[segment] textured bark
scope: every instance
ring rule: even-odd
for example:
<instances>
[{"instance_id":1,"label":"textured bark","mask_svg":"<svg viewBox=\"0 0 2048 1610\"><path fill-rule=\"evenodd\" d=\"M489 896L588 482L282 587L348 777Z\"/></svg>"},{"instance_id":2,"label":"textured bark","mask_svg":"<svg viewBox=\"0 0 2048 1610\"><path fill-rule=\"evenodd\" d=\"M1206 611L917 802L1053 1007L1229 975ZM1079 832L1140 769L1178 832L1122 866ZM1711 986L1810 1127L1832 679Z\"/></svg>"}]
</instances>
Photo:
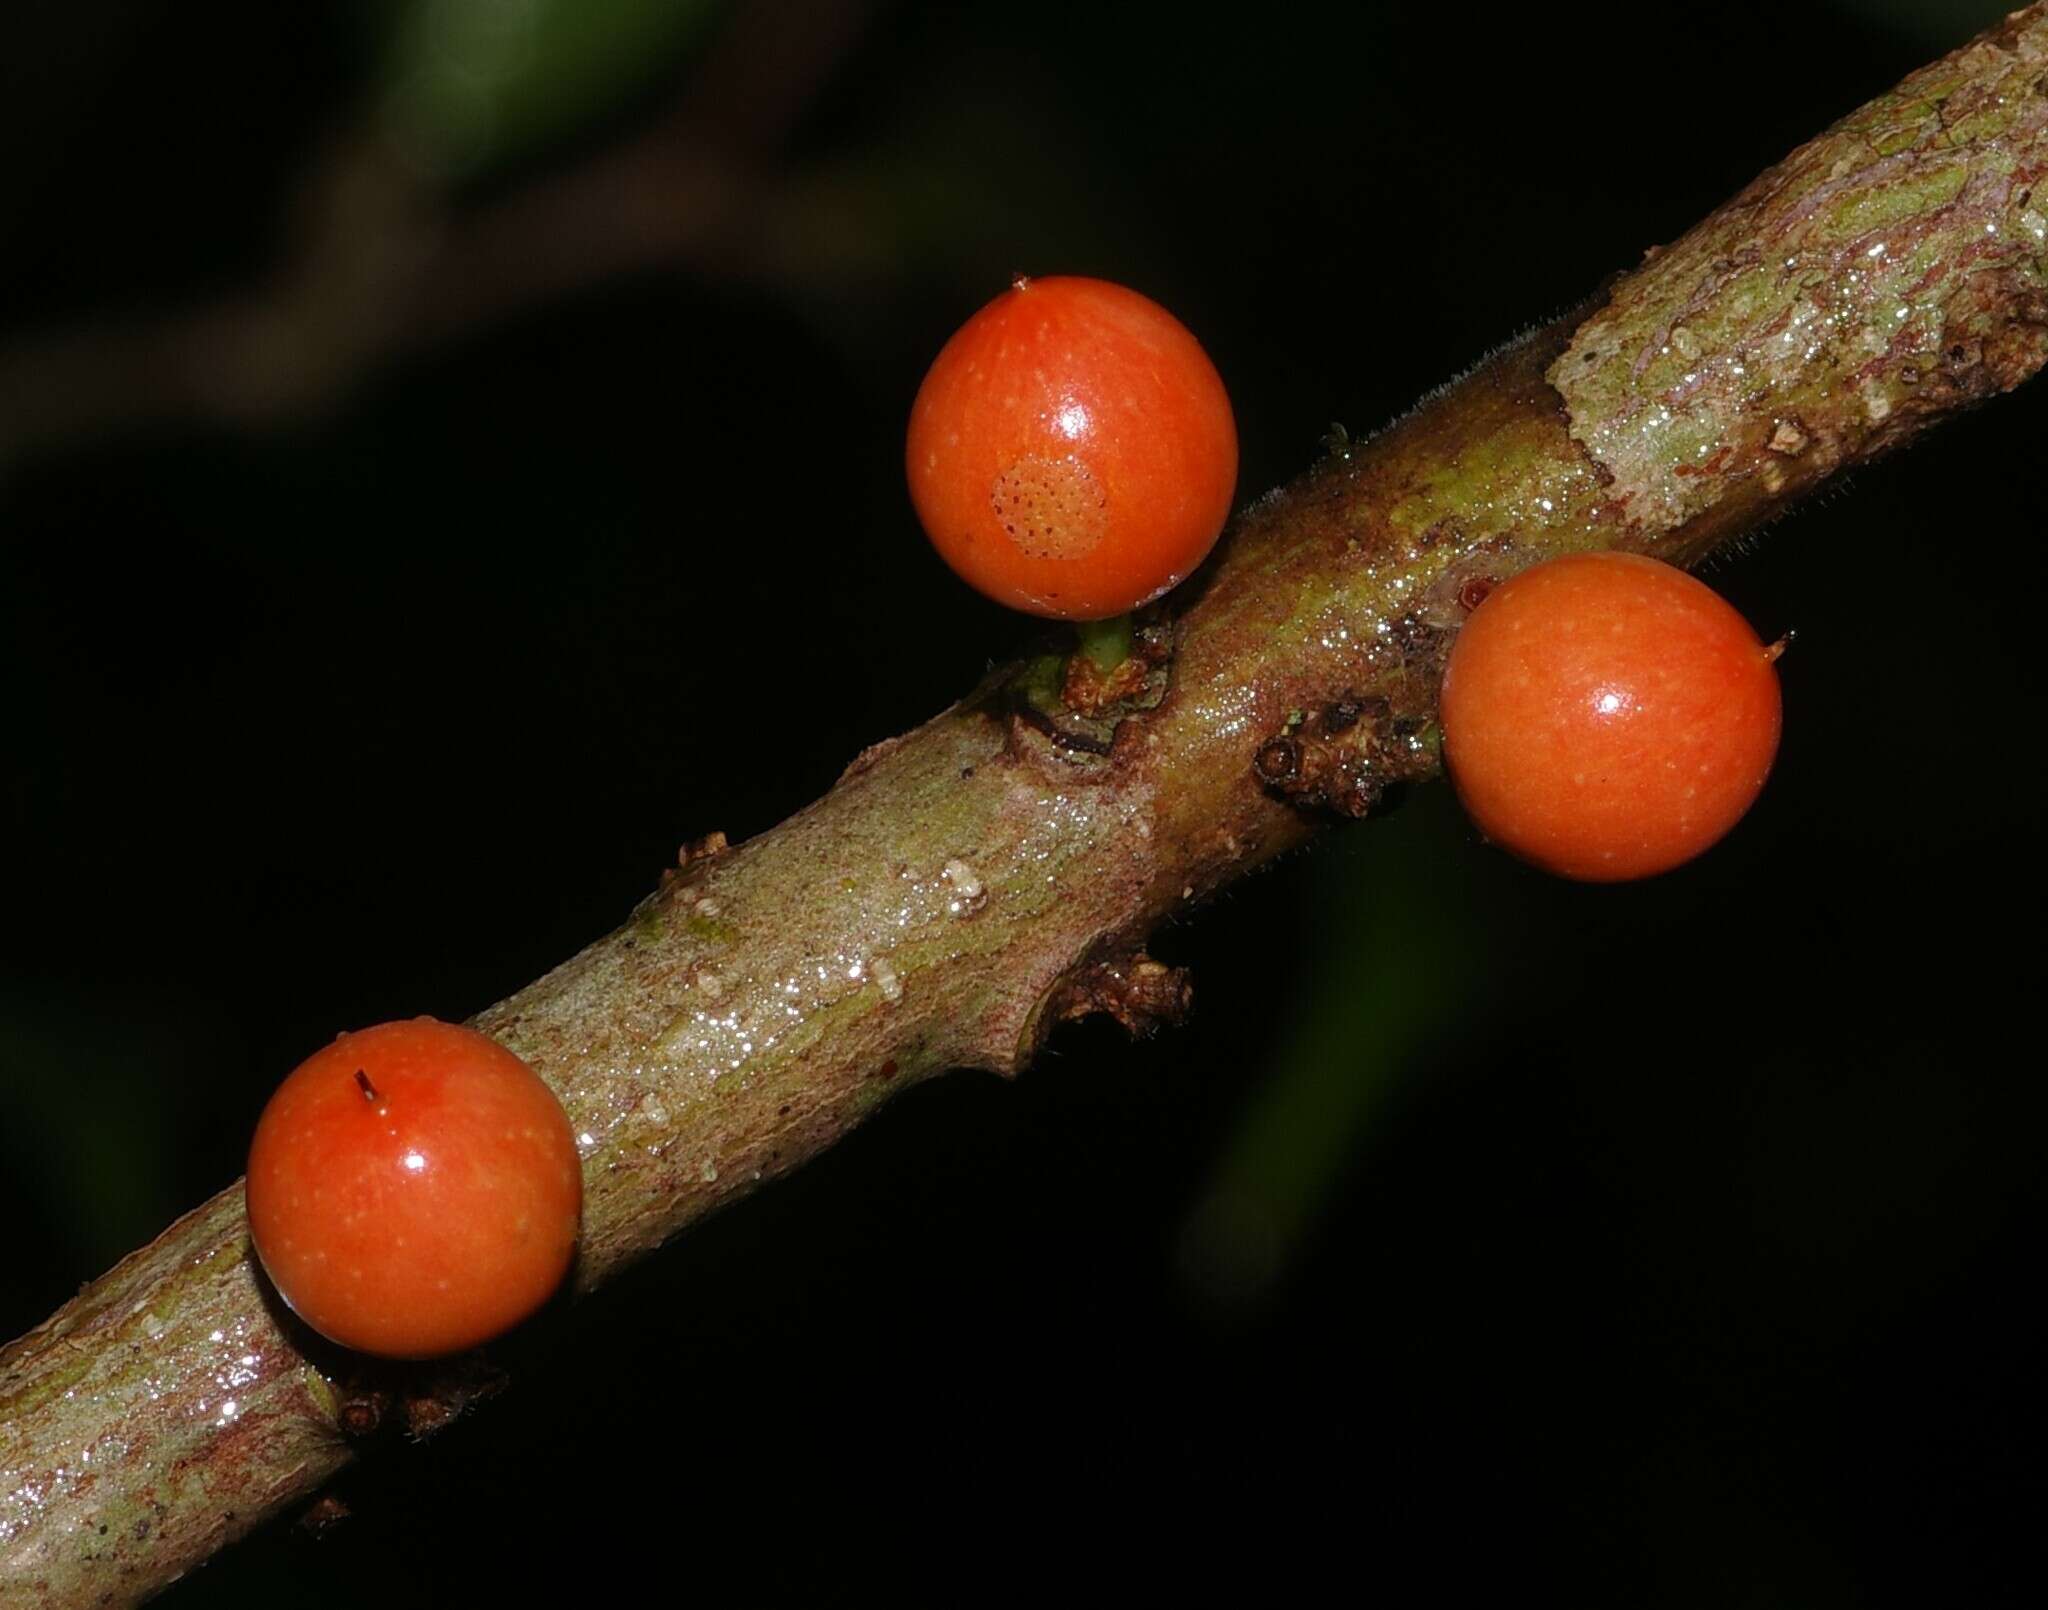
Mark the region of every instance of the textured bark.
<instances>
[{"instance_id":1,"label":"textured bark","mask_svg":"<svg viewBox=\"0 0 2048 1610\"><path fill-rule=\"evenodd\" d=\"M2048 350L2048 148L2048 6L2037 5L1843 121L1613 287L1603 302L1518 340L1367 445L1341 444L1304 478L1257 503L1152 645L1170 650L1126 709L1063 722L1042 670L1010 670L919 730L864 753L827 797L752 843L700 842L621 929L477 1020L553 1083L577 1127L589 1194L576 1286L591 1290L700 1216L828 1147L898 1089L953 1066L1017 1071L1054 1021L1095 1009L1141 1029L1185 1007L1185 980L1141 955L1150 928L1311 835L1323 819L1366 812L1385 783L1433 771L1435 688L1459 622L1492 582L1561 551L1618 546L1690 562L1850 466L2034 372ZM122 1604L146 1597L326 1479L350 1458L350 1433L382 1418L382 1397L336 1384L333 1357L283 1313L250 1257L238 1184L177 1223L0 1355L0 1604ZM406 1405L414 1429L432 1428L492 1385L473 1363L452 1365Z\"/></svg>"}]
</instances>

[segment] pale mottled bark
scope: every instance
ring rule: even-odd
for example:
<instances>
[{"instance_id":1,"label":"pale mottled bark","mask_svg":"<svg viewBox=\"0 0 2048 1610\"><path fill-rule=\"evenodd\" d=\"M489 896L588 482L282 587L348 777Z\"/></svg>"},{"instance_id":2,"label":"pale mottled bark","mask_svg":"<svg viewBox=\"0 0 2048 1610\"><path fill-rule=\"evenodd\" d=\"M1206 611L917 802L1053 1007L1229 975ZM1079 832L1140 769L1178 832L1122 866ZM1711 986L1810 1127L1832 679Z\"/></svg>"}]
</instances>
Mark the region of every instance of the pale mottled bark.
<instances>
[{"instance_id":1,"label":"pale mottled bark","mask_svg":"<svg viewBox=\"0 0 2048 1610\"><path fill-rule=\"evenodd\" d=\"M2048 6L2037 5L1838 124L1613 288L1604 304L1525 337L1367 445L1347 446L1245 515L1214 568L1176 608L1162 700L1123 719L1105 755L1065 749L1013 710L1000 679L922 728L865 754L826 798L754 842L692 858L615 933L479 1019L559 1090L584 1146L589 1196L578 1286L594 1287L696 1218L832 1144L898 1088L954 1066L1017 1070L1063 1012L1106 1008L1137 1019L1172 1009L1177 988L1133 959L1149 928L1315 831L1314 806L1361 812L1388 778L1424 773L1441 660L1478 585L1564 550L1617 545L1691 561L1840 470L2033 373L2048 354L2048 163ZM237 1185L136 1253L0 1357L0 1604L120 1604L146 1597L323 1481L351 1457L337 1390L266 1292L249 1254ZM459 1408L474 1379L453 1368L421 1413Z\"/></svg>"}]
</instances>

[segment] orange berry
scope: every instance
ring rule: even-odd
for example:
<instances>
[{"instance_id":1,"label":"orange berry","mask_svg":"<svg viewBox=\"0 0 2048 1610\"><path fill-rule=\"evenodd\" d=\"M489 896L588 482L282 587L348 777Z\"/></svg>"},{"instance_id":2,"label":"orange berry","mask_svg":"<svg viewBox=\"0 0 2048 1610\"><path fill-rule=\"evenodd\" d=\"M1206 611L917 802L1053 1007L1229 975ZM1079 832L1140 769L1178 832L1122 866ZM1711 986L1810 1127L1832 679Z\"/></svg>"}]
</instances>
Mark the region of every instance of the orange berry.
<instances>
[{"instance_id":1,"label":"orange berry","mask_svg":"<svg viewBox=\"0 0 2048 1610\"><path fill-rule=\"evenodd\" d=\"M1685 572L1645 556L1600 551L1565 557L1528 569L1493 590L1471 614L1451 652L1439 704L1446 764L1463 805L1484 836L1530 863L1563 877L1618 882L1678 867L1722 838L1754 803L1770 770L1780 737L1781 700L1773 653L1726 600Z\"/></svg>"},{"instance_id":2,"label":"orange berry","mask_svg":"<svg viewBox=\"0 0 2048 1610\"><path fill-rule=\"evenodd\" d=\"M1089 620L1113 617L1161 595L1192 572L1211 550L1229 514L1237 470L1236 432L1227 394L1215 368L1191 334L1163 308L1132 290L1088 277L1022 278L962 325L933 362L913 405L905 453L911 494L919 518L939 554L968 584L1010 608L1062 619Z\"/></svg>"},{"instance_id":3,"label":"orange berry","mask_svg":"<svg viewBox=\"0 0 2048 1610\"><path fill-rule=\"evenodd\" d=\"M345 1034L304 1061L277 1089L259 1120L250 1153L245 1195L252 1236L264 1268L291 1310L325 1338L364 1352L405 1359L439 1356L476 1347L526 1319L555 1292L569 1266L578 1232L582 1186L580 1160L566 1115L551 1089L520 1058L475 1030L422 1017Z\"/></svg>"}]
</instances>

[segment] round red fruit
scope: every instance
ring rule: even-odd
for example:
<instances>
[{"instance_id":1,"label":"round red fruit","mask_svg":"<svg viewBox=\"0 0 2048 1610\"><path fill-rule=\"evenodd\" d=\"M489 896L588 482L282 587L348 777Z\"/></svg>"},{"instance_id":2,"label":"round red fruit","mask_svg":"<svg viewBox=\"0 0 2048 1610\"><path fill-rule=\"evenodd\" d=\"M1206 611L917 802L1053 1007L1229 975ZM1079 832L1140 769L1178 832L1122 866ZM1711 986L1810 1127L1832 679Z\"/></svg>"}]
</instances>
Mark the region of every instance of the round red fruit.
<instances>
[{"instance_id":1,"label":"round red fruit","mask_svg":"<svg viewBox=\"0 0 2048 1610\"><path fill-rule=\"evenodd\" d=\"M525 1320L559 1287L573 1256L581 1209L581 1164L567 1117L552 1091L525 1063L497 1042L469 1028L420 1017L345 1034L311 1056L283 1081L259 1120L250 1153L246 1192L251 1235L265 1270L292 1311L327 1339L362 1352L401 1358L435 1357L474 1348Z\"/></svg>"},{"instance_id":2,"label":"round red fruit","mask_svg":"<svg viewBox=\"0 0 2048 1610\"><path fill-rule=\"evenodd\" d=\"M1530 863L1563 877L1615 882L1662 873L1693 858L1723 837L1754 803L1770 770L1779 740L1782 705L1774 655L1736 610L1705 584L1669 565L1638 555L1598 552L1560 558L1526 570L1493 590L1466 621L1449 659L1440 706L1446 764L1464 807L1485 836Z\"/></svg>"},{"instance_id":3,"label":"round red fruit","mask_svg":"<svg viewBox=\"0 0 2048 1610\"><path fill-rule=\"evenodd\" d=\"M1020 280L968 320L934 360L913 405L905 454L910 490L920 520L938 552L965 581L1001 604L1043 616L1076 620L1107 619L1156 598L1194 571L1212 548L1229 514L1237 470L1237 437L1227 393L1212 363L1191 334L1158 304L1122 286L1081 276Z\"/></svg>"}]
</instances>

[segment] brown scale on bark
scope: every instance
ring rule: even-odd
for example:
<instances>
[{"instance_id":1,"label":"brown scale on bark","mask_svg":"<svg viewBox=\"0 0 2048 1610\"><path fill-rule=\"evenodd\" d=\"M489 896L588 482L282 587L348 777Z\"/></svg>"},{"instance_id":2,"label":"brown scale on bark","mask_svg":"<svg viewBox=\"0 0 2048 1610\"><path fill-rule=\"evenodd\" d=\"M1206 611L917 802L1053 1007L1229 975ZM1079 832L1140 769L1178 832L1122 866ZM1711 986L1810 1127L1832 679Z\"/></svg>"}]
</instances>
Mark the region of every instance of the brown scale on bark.
<instances>
[{"instance_id":1,"label":"brown scale on bark","mask_svg":"<svg viewBox=\"0 0 2048 1610\"><path fill-rule=\"evenodd\" d=\"M342 1499L330 1493L317 1499L302 1512L294 1524L298 1535L316 1540L323 1537L352 1516L350 1506Z\"/></svg>"},{"instance_id":2,"label":"brown scale on bark","mask_svg":"<svg viewBox=\"0 0 2048 1610\"><path fill-rule=\"evenodd\" d=\"M1061 697L1067 708L1087 716L1101 717L1120 704L1157 703L1164 692L1163 669L1171 657L1171 634L1163 625L1151 624L1136 631L1131 654L1114 667L1104 671L1087 653L1074 653L1067 662Z\"/></svg>"},{"instance_id":3,"label":"brown scale on bark","mask_svg":"<svg viewBox=\"0 0 2048 1610\"><path fill-rule=\"evenodd\" d=\"M1796 456L1803 452L1809 443L1809 435L1795 413L1779 420L1767 445L1772 452L1787 456Z\"/></svg>"},{"instance_id":4,"label":"brown scale on bark","mask_svg":"<svg viewBox=\"0 0 2048 1610\"><path fill-rule=\"evenodd\" d=\"M729 853L730 845L726 833L714 831L684 843L679 849L675 866L663 869L657 884L664 893L680 882L685 882L693 871L701 872L713 862Z\"/></svg>"},{"instance_id":5,"label":"brown scale on bark","mask_svg":"<svg viewBox=\"0 0 2048 1610\"><path fill-rule=\"evenodd\" d=\"M343 1431L352 1438L360 1439L372 1436L382 1427L391 1403L391 1394L386 1388L352 1385L345 1389L337 1404L337 1421Z\"/></svg>"},{"instance_id":6,"label":"brown scale on bark","mask_svg":"<svg viewBox=\"0 0 2048 1610\"><path fill-rule=\"evenodd\" d=\"M1468 577L1459 587L1456 596L1459 607L1468 614L1479 606L1498 584L1497 578L1490 575Z\"/></svg>"},{"instance_id":7,"label":"brown scale on bark","mask_svg":"<svg viewBox=\"0 0 2048 1610\"><path fill-rule=\"evenodd\" d=\"M1376 694L1343 697L1309 714L1261 747L1253 758L1253 772L1269 791L1303 809L1326 809L1344 817L1359 818L1369 814L1390 784L1430 774L1435 765L1434 749L1422 736L1426 724L1418 718L1396 717L1389 700Z\"/></svg>"},{"instance_id":8,"label":"brown scale on bark","mask_svg":"<svg viewBox=\"0 0 2048 1610\"><path fill-rule=\"evenodd\" d=\"M1134 1039L1147 1036L1161 1028L1184 1022L1193 1002L1189 970L1165 965L1141 952L1086 966L1061 986L1051 1002L1050 1019L1060 1023L1099 1013L1113 1017Z\"/></svg>"},{"instance_id":9,"label":"brown scale on bark","mask_svg":"<svg viewBox=\"0 0 2048 1610\"><path fill-rule=\"evenodd\" d=\"M1105 672L1084 652L1071 653L1063 663L1048 656L1026 664L1000 688L999 698L1010 719L1008 752L1019 759L1038 759L1045 753L1045 742L1067 759L1111 756L1126 717L1159 707L1169 690L1173 639L1170 626L1156 620L1136 629L1131 655Z\"/></svg>"},{"instance_id":10,"label":"brown scale on bark","mask_svg":"<svg viewBox=\"0 0 2048 1610\"><path fill-rule=\"evenodd\" d=\"M472 1406L497 1395L510 1383L508 1372L474 1355L440 1366L428 1388L406 1394L401 1402L406 1432L414 1440L425 1440L457 1419Z\"/></svg>"},{"instance_id":11,"label":"brown scale on bark","mask_svg":"<svg viewBox=\"0 0 2048 1610\"><path fill-rule=\"evenodd\" d=\"M1388 638L1408 662L1434 658L1446 652L1447 630L1412 613L1396 617L1388 626Z\"/></svg>"},{"instance_id":12,"label":"brown scale on bark","mask_svg":"<svg viewBox=\"0 0 2048 1610\"><path fill-rule=\"evenodd\" d=\"M726 853L730 846L727 836L723 831L713 831L682 845L678 854L678 868L686 868L704 862Z\"/></svg>"},{"instance_id":13,"label":"brown scale on bark","mask_svg":"<svg viewBox=\"0 0 2048 1610\"><path fill-rule=\"evenodd\" d=\"M1144 689L1150 669L1134 655L1106 672L1086 654L1078 653L1069 659L1061 696L1070 709L1097 716L1110 706L1131 699Z\"/></svg>"}]
</instances>

